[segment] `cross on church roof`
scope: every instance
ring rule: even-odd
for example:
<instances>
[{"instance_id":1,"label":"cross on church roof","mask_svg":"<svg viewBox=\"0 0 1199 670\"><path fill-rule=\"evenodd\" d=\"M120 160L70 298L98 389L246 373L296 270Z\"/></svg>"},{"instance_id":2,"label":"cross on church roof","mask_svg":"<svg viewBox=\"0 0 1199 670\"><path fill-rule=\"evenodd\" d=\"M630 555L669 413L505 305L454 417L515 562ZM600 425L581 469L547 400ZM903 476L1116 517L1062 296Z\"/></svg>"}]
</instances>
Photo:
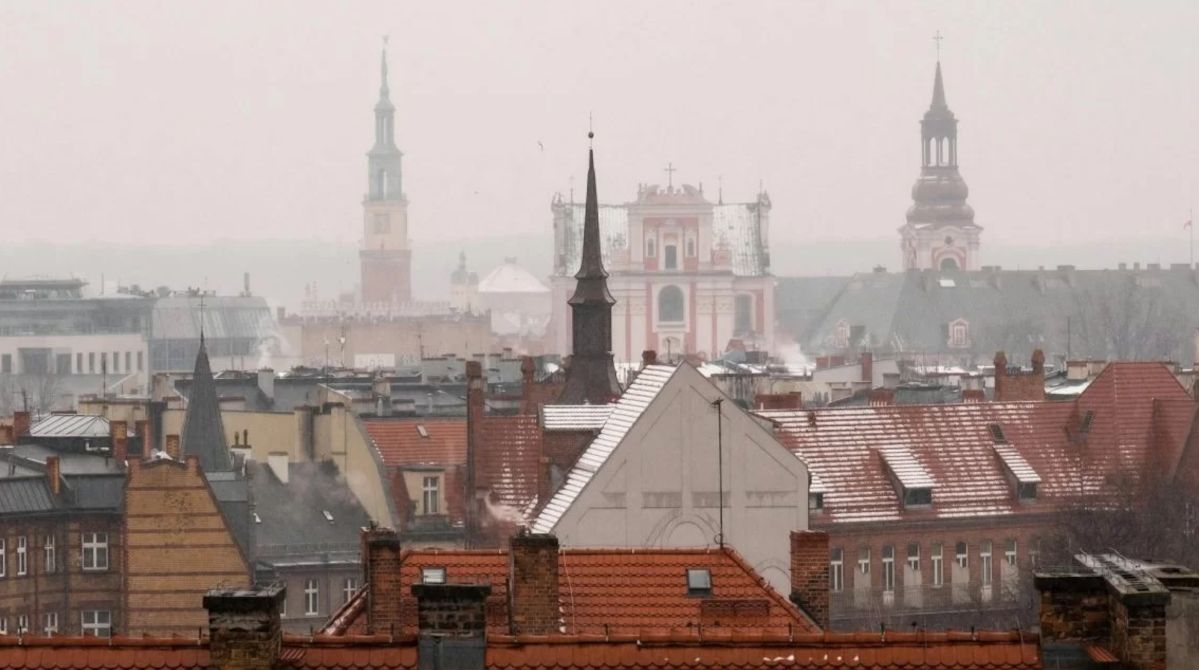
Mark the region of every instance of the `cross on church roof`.
<instances>
[{"instance_id":1,"label":"cross on church roof","mask_svg":"<svg viewBox=\"0 0 1199 670\"><path fill-rule=\"evenodd\" d=\"M941 42L944 38L938 29L932 39L936 42L937 60L940 61L940 52Z\"/></svg>"},{"instance_id":2,"label":"cross on church roof","mask_svg":"<svg viewBox=\"0 0 1199 670\"><path fill-rule=\"evenodd\" d=\"M677 171L673 166L671 161L664 170L668 175L668 188L673 188L673 172Z\"/></svg>"}]
</instances>

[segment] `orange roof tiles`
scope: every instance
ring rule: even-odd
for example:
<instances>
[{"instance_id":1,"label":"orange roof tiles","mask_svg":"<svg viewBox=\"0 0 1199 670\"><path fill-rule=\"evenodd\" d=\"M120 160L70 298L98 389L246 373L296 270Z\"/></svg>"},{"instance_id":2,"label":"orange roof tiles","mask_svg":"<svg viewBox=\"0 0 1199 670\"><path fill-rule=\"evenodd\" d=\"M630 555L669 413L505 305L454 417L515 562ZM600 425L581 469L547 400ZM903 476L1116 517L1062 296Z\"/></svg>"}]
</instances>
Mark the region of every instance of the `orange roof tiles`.
<instances>
[{"instance_id":1,"label":"orange roof tiles","mask_svg":"<svg viewBox=\"0 0 1199 670\"><path fill-rule=\"evenodd\" d=\"M1178 462L1194 416L1195 404L1166 366L1160 363L1113 363L1104 370L1074 402L1032 401L938 405L896 405L810 410L758 411L779 426L780 440L804 460L815 478L824 483L824 519L831 522L883 522L897 520L1011 514L1021 510L996 454L990 425L999 425L1006 441L1039 477L1037 511L1049 511L1053 504L1081 494L1112 494L1112 474L1139 476L1155 465L1150 457L1154 451ZM884 467L880 450L901 449L911 456L933 482L932 506L904 509ZM1088 410L1092 416L1085 443L1075 439Z\"/></svg>"},{"instance_id":2,"label":"orange roof tiles","mask_svg":"<svg viewBox=\"0 0 1199 670\"><path fill-rule=\"evenodd\" d=\"M412 419L374 419L365 421L366 430L385 465L391 468L407 465L444 465L465 463L467 446L467 424L465 418L430 418ZM427 437L420 432L421 426L426 431Z\"/></svg>"},{"instance_id":3,"label":"orange roof tiles","mask_svg":"<svg viewBox=\"0 0 1199 670\"><path fill-rule=\"evenodd\" d=\"M609 635L489 636L484 667L497 670L568 668L689 668L854 668L860 670L887 670L907 668L974 670L1032 670L1041 668L1035 638L1014 633L933 633L773 634L677 628L657 633L615 634ZM55 637L51 638L0 636L0 668L40 669L63 668L189 669L209 667L208 639L171 638L160 639ZM278 666L314 670L373 668L383 670L415 670L419 665L414 636L303 637L284 635Z\"/></svg>"},{"instance_id":4,"label":"orange roof tiles","mask_svg":"<svg viewBox=\"0 0 1199 670\"><path fill-rule=\"evenodd\" d=\"M719 549L565 549L559 552L559 597L563 615L562 629L569 633L614 633L694 627L805 632L819 630L810 620L771 587L731 548ZM401 616L404 634L416 632L417 604L410 591L413 584L419 583L422 567L444 567L450 583L489 584L492 588L486 607L490 632L508 633L507 602L508 557L506 550L480 551L448 550L405 551L401 573ZM365 608L350 603L336 614L325 633L360 630ZM710 598L687 595L686 570L690 568L709 569L713 589ZM729 607L711 608L712 603L726 603Z\"/></svg>"},{"instance_id":5,"label":"orange roof tiles","mask_svg":"<svg viewBox=\"0 0 1199 670\"><path fill-rule=\"evenodd\" d=\"M538 492L538 481L541 453L541 429L536 415L516 415L512 416L484 416L479 437L483 446L479 455L477 480L479 486L489 489L491 501L521 513L536 500Z\"/></svg>"}]
</instances>

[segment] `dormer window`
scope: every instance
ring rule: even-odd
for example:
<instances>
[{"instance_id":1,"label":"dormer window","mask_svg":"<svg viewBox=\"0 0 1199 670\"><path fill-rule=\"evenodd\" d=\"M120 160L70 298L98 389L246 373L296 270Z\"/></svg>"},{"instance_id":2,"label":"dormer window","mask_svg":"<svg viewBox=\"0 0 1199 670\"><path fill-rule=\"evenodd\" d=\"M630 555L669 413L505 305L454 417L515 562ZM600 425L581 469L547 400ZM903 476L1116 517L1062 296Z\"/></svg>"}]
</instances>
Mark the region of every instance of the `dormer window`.
<instances>
[{"instance_id":1,"label":"dormer window","mask_svg":"<svg viewBox=\"0 0 1199 670\"><path fill-rule=\"evenodd\" d=\"M710 571L707 569L694 569L687 569L686 575L687 595L692 596L710 596L712 591L712 584Z\"/></svg>"},{"instance_id":2,"label":"dormer window","mask_svg":"<svg viewBox=\"0 0 1199 670\"><path fill-rule=\"evenodd\" d=\"M904 508L917 507L927 507L932 505L934 482L931 476L905 447L888 447L879 449L880 459Z\"/></svg>"},{"instance_id":3,"label":"dormer window","mask_svg":"<svg viewBox=\"0 0 1199 670\"><path fill-rule=\"evenodd\" d=\"M447 577L447 569L444 567L423 567L421 570L421 580L423 584L445 584Z\"/></svg>"},{"instance_id":4,"label":"dormer window","mask_svg":"<svg viewBox=\"0 0 1199 670\"><path fill-rule=\"evenodd\" d=\"M990 424L988 427L993 442L997 444L1004 444L1008 442L1002 428L999 424Z\"/></svg>"},{"instance_id":5,"label":"dormer window","mask_svg":"<svg viewBox=\"0 0 1199 670\"><path fill-rule=\"evenodd\" d=\"M1038 485L1042 480L1034 469L1023 457L1016 448L1005 440L1001 442L997 440L993 445L994 451L999 460L1006 478L1013 491L1018 502L1027 503L1037 500ZM1002 438L1002 431L998 425L991 424L993 438L995 430L999 430Z\"/></svg>"}]
</instances>

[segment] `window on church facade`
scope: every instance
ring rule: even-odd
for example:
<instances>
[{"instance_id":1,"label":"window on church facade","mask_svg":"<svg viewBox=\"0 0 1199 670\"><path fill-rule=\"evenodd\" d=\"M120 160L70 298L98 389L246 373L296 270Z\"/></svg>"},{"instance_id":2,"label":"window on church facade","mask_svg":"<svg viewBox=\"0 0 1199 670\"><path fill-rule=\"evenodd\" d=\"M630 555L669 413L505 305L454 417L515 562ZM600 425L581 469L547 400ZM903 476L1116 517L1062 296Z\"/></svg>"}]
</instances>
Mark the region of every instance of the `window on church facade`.
<instances>
[{"instance_id":1,"label":"window on church facade","mask_svg":"<svg viewBox=\"0 0 1199 670\"><path fill-rule=\"evenodd\" d=\"M381 198L386 198L388 194L387 191L387 175L386 170L381 169L377 171L376 178L376 193Z\"/></svg>"},{"instance_id":2,"label":"window on church facade","mask_svg":"<svg viewBox=\"0 0 1199 670\"><path fill-rule=\"evenodd\" d=\"M959 269L958 264L955 259L947 257L941 260L940 266L940 270L945 271L955 271Z\"/></svg>"},{"instance_id":3,"label":"window on church facade","mask_svg":"<svg viewBox=\"0 0 1199 670\"><path fill-rule=\"evenodd\" d=\"M688 238L686 242L686 254L688 258L696 256L695 242L694 238Z\"/></svg>"},{"instance_id":4,"label":"window on church facade","mask_svg":"<svg viewBox=\"0 0 1199 670\"><path fill-rule=\"evenodd\" d=\"M664 247L664 268L668 270L673 270L677 269L677 245L669 244Z\"/></svg>"},{"instance_id":5,"label":"window on church facade","mask_svg":"<svg viewBox=\"0 0 1199 670\"><path fill-rule=\"evenodd\" d=\"M735 335L740 336L749 334L753 332L753 300L752 296L743 294L735 296Z\"/></svg>"},{"instance_id":6,"label":"window on church facade","mask_svg":"<svg viewBox=\"0 0 1199 670\"><path fill-rule=\"evenodd\" d=\"M660 322L678 323L684 321L684 296L682 290L676 286L667 286L660 291L658 299L658 317Z\"/></svg>"},{"instance_id":7,"label":"window on church facade","mask_svg":"<svg viewBox=\"0 0 1199 670\"><path fill-rule=\"evenodd\" d=\"M655 257L655 243L653 237L646 239L646 257Z\"/></svg>"}]
</instances>

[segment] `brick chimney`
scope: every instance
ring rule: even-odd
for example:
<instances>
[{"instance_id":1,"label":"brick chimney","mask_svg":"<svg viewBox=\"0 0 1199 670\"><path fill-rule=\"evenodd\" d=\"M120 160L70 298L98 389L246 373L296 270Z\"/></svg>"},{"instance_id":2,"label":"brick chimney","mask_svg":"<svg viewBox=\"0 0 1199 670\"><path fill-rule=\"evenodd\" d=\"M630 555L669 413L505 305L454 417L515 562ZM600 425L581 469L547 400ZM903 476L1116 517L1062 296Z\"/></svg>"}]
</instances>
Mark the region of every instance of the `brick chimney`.
<instances>
[{"instance_id":1,"label":"brick chimney","mask_svg":"<svg viewBox=\"0 0 1199 670\"><path fill-rule=\"evenodd\" d=\"M962 394L962 401L965 403L979 403L985 401L985 391L981 389L963 389Z\"/></svg>"},{"instance_id":2,"label":"brick chimney","mask_svg":"<svg viewBox=\"0 0 1199 670\"><path fill-rule=\"evenodd\" d=\"M364 530L362 534L362 556L364 580L367 585L367 633L394 634L400 627L401 578L401 544L397 533L393 529L376 527Z\"/></svg>"},{"instance_id":3,"label":"brick chimney","mask_svg":"<svg viewBox=\"0 0 1199 670\"><path fill-rule=\"evenodd\" d=\"M24 438L29 436L31 425L31 414L27 411L15 411L13 414L13 442L18 443L22 442Z\"/></svg>"},{"instance_id":4,"label":"brick chimney","mask_svg":"<svg viewBox=\"0 0 1199 670\"><path fill-rule=\"evenodd\" d=\"M285 598L285 588L278 585L264 587L238 588L226 588L210 590L203 596L203 605L208 612L210 667L220 670L273 670L281 656L282 636L280 621L280 608Z\"/></svg>"},{"instance_id":5,"label":"brick chimney","mask_svg":"<svg viewBox=\"0 0 1199 670\"><path fill-rule=\"evenodd\" d=\"M829 535L822 531L801 530L790 532L791 550L791 601L811 617L814 622L823 629L827 629L829 625L830 596L829 591Z\"/></svg>"},{"instance_id":6,"label":"brick chimney","mask_svg":"<svg viewBox=\"0 0 1199 670\"><path fill-rule=\"evenodd\" d=\"M547 634L558 630L561 624L560 619L558 564L559 541L553 534L536 534L523 532L511 537L509 553L509 574L511 609L510 626L512 634Z\"/></svg>"},{"instance_id":7,"label":"brick chimney","mask_svg":"<svg viewBox=\"0 0 1199 670\"><path fill-rule=\"evenodd\" d=\"M176 434L166 435L164 449L167 455L176 460L179 460L180 456L180 436Z\"/></svg>"},{"instance_id":8,"label":"brick chimney","mask_svg":"<svg viewBox=\"0 0 1199 670\"><path fill-rule=\"evenodd\" d=\"M472 539L478 531L478 522L479 512L476 498L477 482L477 469L483 444L483 423L485 412L485 397L486 383L480 361L466 361L465 368L467 383L467 446L466 481L467 548L471 546Z\"/></svg>"},{"instance_id":9,"label":"brick chimney","mask_svg":"<svg viewBox=\"0 0 1199 670\"><path fill-rule=\"evenodd\" d=\"M761 410L795 410L802 409L803 405L802 398L802 392L797 391L785 393L756 394L754 397L754 407Z\"/></svg>"},{"instance_id":10,"label":"brick chimney","mask_svg":"<svg viewBox=\"0 0 1199 670\"><path fill-rule=\"evenodd\" d=\"M642 353L642 368L653 365L658 363L656 350L644 350Z\"/></svg>"},{"instance_id":11,"label":"brick chimney","mask_svg":"<svg viewBox=\"0 0 1199 670\"><path fill-rule=\"evenodd\" d=\"M417 648L419 670L477 670L486 666L486 602L491 590L490 584L428 584L418 583L411 586L412 592L417 601L417 614L419 634Z\"/></svg>"},{"instance_id":12,"label":"brick chimney","mask_svg":"<svg viewBox=\"0 0 1199 670\"><path fill-rule=\"evenodd\" d=\"M860 357L861 377L861 381L870 383L873 386L873 356L872 352L861 352Z\"/></svg>"},{"instance_id":13,"label":"brick chimney","mask_svg":"<svg viewBox=\"0 0 1199 670\"><path fill-rule=\"evenodd\" d=\"M128 438L127 425L125 421L110 421L109 425L110 431L110 447L112 457L119 462L127 461L128 451Z\"/></svg>"},{"instance_id":14,"label":"brick chimney","mask_svg":"<svg viewBox=\"0 0 1199 670\"><path fill-rule=\"evenodd\" d=\"M1028 400L1044 400L1044 353L1038 348L1032 355L1032 372L1019 371L1013 372L1008 369L1006 356L1003 351L997 352L994 360L995 372L994 400L998 402Z\"/></svg>"},{"instance_id":15,"label":"brick chimney","mask_svg":"<svg viewBox=\"0 0 1199 670\"><path fill-rule=\"evenodd\" d=\"M150 422L147 420L136 420L134 423L134 430L140 446L140 453L143 457L149 454L153 443L152 436L152 432L150 428ZM126 457L129 455L127 450Z\"/></svg>"},{"instance_id":16,"label":"brick chimney","mask_svg":"<svg viewBox=\"0 0 1199 670\"><path fill-rule=\"evenodd\" d=\"M532 356L522 356L521 359L520 369L522 381L521 391L522 395L522 414L534 414L538 411L534 398L533 390L535 383L536 364Z\"/></svg>"},{"instance_id":17,"label":"brick chimney","mask_svg":"<svg viewBox=\"0 0 1199 670\"><path fill-rule=\"evenodd\" d=\"M61 488L61 468L59 456L47 456L45 463L45 472L51 493L56 496L60 494Z\"/></svg>"}]
</instances>

